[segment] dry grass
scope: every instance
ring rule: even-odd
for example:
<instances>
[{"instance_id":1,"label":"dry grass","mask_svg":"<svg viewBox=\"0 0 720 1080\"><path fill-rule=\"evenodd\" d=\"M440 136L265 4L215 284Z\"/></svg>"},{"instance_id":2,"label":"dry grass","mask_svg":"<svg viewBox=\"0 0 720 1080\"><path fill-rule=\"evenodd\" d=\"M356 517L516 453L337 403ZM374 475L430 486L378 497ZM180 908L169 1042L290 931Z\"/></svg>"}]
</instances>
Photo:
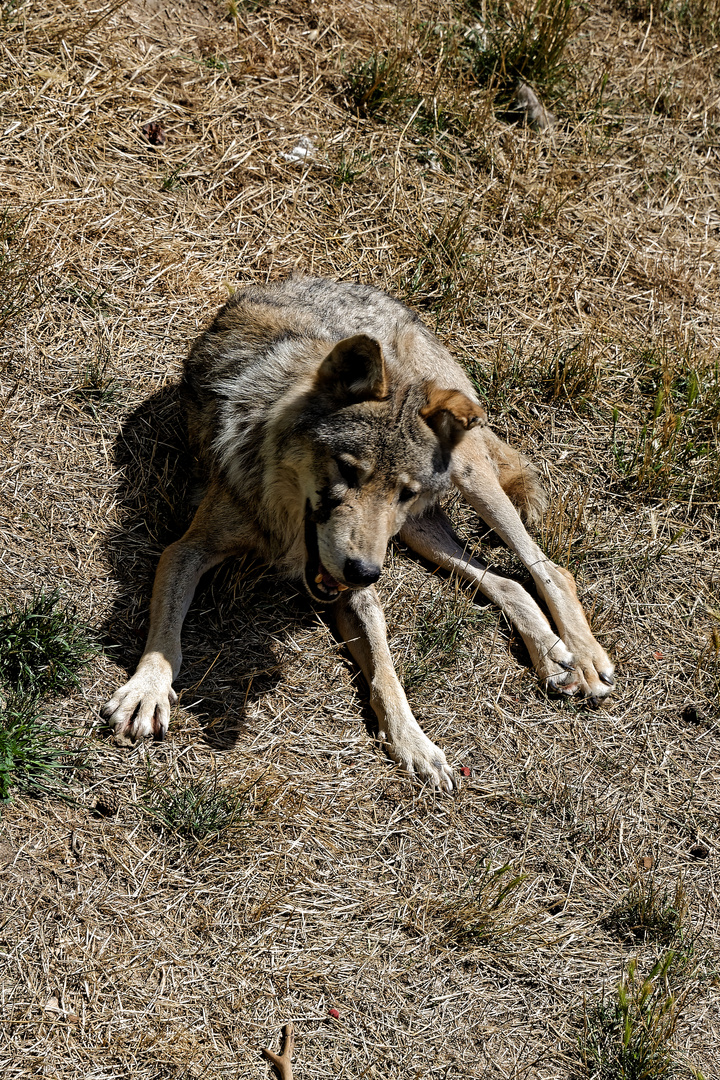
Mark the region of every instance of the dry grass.
<instances>
[{"instance_id":1,"label":"dry grass","mask_svg":"<svg viewBox=\"0 0 720 1080\"><path fill-rule=\"evenodd\" d=\"M663 948L649 936L618 936L608 918L650 864L658 897L683 889L683 917L696 954L685 970L670 1047L681 1075L720 1075L720 994L717 983L718 707L720 701L718 495L719 62L712 2L692 5L693 25L633 7L594 5L567 47L567 67L549 102L560 122L550 135L519 125L467 61L479 5L306 2L217 5L208 0L2 3L0 199L13 229L0 234L0 279L13 307L4 323L0 372L0 588L4 602L59 587L105 643L72 697L51 706L60 729L86 727L93 765L73 783L74 803L17 797L2 808L0 932L2 1075L69 1078L268 1077L259 1049L295 1021L297 1077L486 1077L549 1080L583 1074L578 1042L600 998L652 970ZM167 744L125 752L106 741L96 711L141 652L151 577L160 548L181 531L192 506L174 390L184 350L232 287L296 270L372 282L410 299L474 375L498 430L542 463L553 497L542 540L574 572L598 637L618 661L618 693L602 711L543 698L504 619L487 607L448 657L417 647L423 605L460 611L454 587L393 551L381 584L397 663L423 669L410 695L427 731L469 775L456 799L435 798L403 780L373 744L365 691L330 631L295 590L255 567L226 566L204 584L187 620L180 701ZM352 74L382 53L404 64L382 110L352 106ZM476 536L478 522L456 505L457 528ZM514 573L520 569L497 544L491 557Z\"/></svg>"}]
</instances>

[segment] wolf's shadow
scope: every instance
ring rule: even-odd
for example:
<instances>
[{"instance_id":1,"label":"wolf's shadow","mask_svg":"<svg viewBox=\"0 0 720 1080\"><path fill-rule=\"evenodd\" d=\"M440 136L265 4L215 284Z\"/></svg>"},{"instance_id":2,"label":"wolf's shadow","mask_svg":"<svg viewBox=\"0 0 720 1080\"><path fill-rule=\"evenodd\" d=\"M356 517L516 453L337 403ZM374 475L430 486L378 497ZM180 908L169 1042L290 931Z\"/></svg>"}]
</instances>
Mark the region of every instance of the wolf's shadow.
<instances>
[{"instance_id":1,"label":"wolf's shadow","mask_svg":"<svg viewBox=\"0 0 720 1080\"><path fill-rule=\"evenodd\" d=\"M207 575L200 583L182 629L183 667L174 685L184 706L197 714L209 745L219 750L232 747L243 730L250 705L278 684L282 663L280 642L290 622L310 615L309 603L296 589L253 560L232 559ZM182 535L192 519L201 491L186 441L185 424L177 386L166 386L138 407L126 419L114 445L114 472L119 481L117 524L106 537L107 553L118 585L114 605L102 629L104 645L131 674L141 654L147 633L149 604L156 565L164 548Z\"/></svg>"}]
</instances>

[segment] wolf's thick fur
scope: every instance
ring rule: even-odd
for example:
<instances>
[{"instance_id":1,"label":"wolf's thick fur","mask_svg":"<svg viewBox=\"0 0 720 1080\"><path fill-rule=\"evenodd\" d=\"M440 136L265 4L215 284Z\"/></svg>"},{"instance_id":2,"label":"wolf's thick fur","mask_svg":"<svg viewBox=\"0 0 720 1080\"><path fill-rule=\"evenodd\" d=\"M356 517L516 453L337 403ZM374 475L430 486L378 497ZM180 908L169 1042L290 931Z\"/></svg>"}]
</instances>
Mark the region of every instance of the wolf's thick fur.
<instances>
[{"instance_id":1,"label":"wolf's thick fur","mask_svg":"<svg viewBox=\"0 0 720 1080\"><path fill-rule=\"evenodd\" d=\"M521 523L538 521L546 503L536 469L491 431L468 377L410 309L378 290L365 286L296 278L236 293L194 346L187 361L183 386L191 442L207 484L207 492L187 533L162 554L153 591L148 642L135 674L102 709L121 744L149 735L164 738L175 696L171 686L181 664L180 630L197 583L204 572L230 555L252 550L304 584L316 601L334 606L338 627L368 680L382 742L407 771L450 791L454 780L444 755L422 732L409 707L388 651L384 619L373 584L379 578L389 539L395 534L421 555L469 580L503 609L524 638L540 680L560 693L604 697L613 685L613 666L590 632L570 574L544 556ZM517 583L494 573L462 546L437 503L453 484L525 563L553 618L554 630L534 599Z\"/></svg>"}]
</instances>

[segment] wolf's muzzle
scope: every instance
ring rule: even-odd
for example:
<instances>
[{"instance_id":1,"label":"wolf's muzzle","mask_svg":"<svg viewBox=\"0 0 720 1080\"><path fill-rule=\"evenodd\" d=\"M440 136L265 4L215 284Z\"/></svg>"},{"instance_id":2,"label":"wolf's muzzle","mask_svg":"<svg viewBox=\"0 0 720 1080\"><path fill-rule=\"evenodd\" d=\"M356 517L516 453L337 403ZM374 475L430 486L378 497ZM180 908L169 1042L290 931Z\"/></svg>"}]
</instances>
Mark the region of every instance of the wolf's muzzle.
<instances>
[{"instance_id":1,"label":"wolf's muzzle","mask_svg":"<svg viewBox=\"0 0 720 1080\"><path fill-rule=\"evenodd\" d=\"M343 572L344 579L347 584L362 587L367 587L375 583L379 578L381 574L381 567L361 559L353 558L347 558L344 563Z\"/></svg>"}]
</instances>

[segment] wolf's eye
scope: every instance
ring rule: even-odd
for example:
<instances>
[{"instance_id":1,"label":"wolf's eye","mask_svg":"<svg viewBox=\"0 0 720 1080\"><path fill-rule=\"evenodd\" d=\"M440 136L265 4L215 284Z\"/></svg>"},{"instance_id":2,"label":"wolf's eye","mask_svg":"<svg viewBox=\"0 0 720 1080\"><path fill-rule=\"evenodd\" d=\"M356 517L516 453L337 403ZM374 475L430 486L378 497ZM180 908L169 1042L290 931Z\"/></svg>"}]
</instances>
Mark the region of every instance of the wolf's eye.
<instances>
[{"instance_id":1,"label":"wolf's eye","mask_svg":"<svg viewBox=\"0 0 720 1080\"><path fill-rule=\"evenodd\" d=\"M349 487L359 487L359 476L357 467L342 459L335 459L335 462L342 478Z\"/></svg>"},{"instance_id":2,"label":"wolf's eye","mask_svg":"<svg viewBox=\"0 0 720 1080\"><path fill-rule=\"evenodd\" d=\"M399 494L399 501L402 503L407 502L413 499L418 493L412 489L408 487L403 487Z\"/></svg>"}]
</instances>

